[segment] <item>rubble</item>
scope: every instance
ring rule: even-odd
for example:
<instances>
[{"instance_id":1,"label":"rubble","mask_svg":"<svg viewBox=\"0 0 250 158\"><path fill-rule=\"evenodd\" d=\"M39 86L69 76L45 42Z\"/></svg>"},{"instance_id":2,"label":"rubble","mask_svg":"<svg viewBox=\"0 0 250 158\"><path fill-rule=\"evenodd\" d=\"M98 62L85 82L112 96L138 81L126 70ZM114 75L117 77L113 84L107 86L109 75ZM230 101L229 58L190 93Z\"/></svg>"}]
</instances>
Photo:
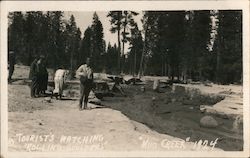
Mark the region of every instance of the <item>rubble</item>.
<instances>
[{"instance_id":1,"label":"rubble","mask_svg":"<svg viewBox=\"0 0 250 158\"><path fill-rule=\"evenodd\" d=\"M45 97L44 99L47 103L51 103L51 97Z\"/></svg>"}]
</instances>

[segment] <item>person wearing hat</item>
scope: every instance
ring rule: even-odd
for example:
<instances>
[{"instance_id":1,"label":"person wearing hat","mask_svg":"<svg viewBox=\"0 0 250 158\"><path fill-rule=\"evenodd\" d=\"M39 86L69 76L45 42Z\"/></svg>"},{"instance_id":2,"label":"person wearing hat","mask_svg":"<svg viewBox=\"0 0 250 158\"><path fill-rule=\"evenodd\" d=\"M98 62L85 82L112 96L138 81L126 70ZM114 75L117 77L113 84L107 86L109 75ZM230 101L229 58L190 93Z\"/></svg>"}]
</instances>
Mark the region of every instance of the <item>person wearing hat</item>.
<instances>
[{"instance_id":1,"label":"person wearing hat","mask_svg":"<svg viewBox=\"0 0 250 158\"><path fill-rule=\"evenodd\" d=\"M86 61L86 63L82 65L77 69L76 73L76 77L80 79L80 95L79 106L79 110L86 109L90 109L87 106L88 99L89 95L90 92L93 87L93 72L90 65L91 63L91 62L90 58L87 58ZM83 97L84 99L84 104L82 108Z\"/></svg>"},{"instance_id":2,"label":"person wearing hat","mask_svg":"<svg viewBox=\"0 0 250 158\"><path fill-rule=\"evenodd\" d=\"M32 98L37 97L38 93L39 86L38 77L38 68L37 63L39 59L40 58L36 57L35 58L31 64L30 67L29 79L31 79L32 80L31 85L31 96Z\"/></svg>"},{"instance_id":3,"label":"person wearing hat","mask_svg":"<svg viewBox=\"0 0 250 158\"><path fill-rule=\"evenodd\" d=\"M8 67L9 71L8 78L8 83L11 83L12 77L14 71L15 63L15 55L14 51L9 51L8 58Z\"/></svg>"}]
</instances>

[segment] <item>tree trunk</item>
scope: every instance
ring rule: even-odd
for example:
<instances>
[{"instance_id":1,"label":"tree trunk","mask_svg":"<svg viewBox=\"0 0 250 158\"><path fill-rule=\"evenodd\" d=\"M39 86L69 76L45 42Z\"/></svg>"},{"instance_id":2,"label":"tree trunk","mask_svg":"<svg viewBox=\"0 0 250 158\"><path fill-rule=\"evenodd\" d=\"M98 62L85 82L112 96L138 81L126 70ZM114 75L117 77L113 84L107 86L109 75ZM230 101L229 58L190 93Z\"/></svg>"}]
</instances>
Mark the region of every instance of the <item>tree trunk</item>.
<instances>
[{"instance_id":1,"label":"tree trunk","mask_svg":"<svg viewBox=\"0 0 250 158\"><path fill-rule=\"evenodd\" d=\"M117 63L118 73L120 73L120 59L121 49L120 36L120 25L118 25L118 29L117 33L118 37L118 58Z\"/></svg>"},{"instance_id":2,"label":"tree trunk","mask_svg":"<svg viewBox=\"0 0 250 158\"><path fill-rule=\"evenodd\" d=\"M138 74L138 77L141 78L142 73L143 69L143 65L144 55L146 50L145 46L146 48L146 41L144 41L142 54L140 62L140 66ZM146 36L145 35L145 37L146 37Z\"/></svg>"},{"instance_id":3,"label":"tree trunk","mask_svg":"<svg viewBox=\"0 0 250 158\"><path fill-rule=\"evenodd\" d=\"M143 69L143 65L144 55L146 51L146 41L147 31L148 29L146 25L146 28L144 38L145 38L143 44L143 49L140 62L140 66L138 74L138 77L141 78L142 73Z\"/></svg>"},{"instance_id":4,"label":"tree trunk","mask_svg":"<svg viewBox=\"0 0 250 158\"><path fill-rule=\"evenodd\" d=\"M121 73L125 72L124 71L125 65L125 40L126 36L125 32L126 34L127 20L127 13L125 13L127 11L124 11L125 17L125 20L123 28L123 34L122 49L122 54L121 69Z\"/></svg>"},{"instance_id":5,"label":"tree trunk","mask_svg":"<svg viewBox=\"0 0 250 158\"><path fill-rule=\"evenodd\" d=\"M182 79L184 83L187 83L187 68L188 67L184 66L182 74Z\"/></svg>"},{"instance_id":6,"label":"tree trunk","mask_svg":"<svg viewBox=\"0 0 250 158\"><path fill-rule=\"evenodd\" d=\"M136 61L137 63L136 58L136 51L134 54L134 65L133 76L137 75L136 74L136 63L137 65Z\"/></svg>"}]
</instances>

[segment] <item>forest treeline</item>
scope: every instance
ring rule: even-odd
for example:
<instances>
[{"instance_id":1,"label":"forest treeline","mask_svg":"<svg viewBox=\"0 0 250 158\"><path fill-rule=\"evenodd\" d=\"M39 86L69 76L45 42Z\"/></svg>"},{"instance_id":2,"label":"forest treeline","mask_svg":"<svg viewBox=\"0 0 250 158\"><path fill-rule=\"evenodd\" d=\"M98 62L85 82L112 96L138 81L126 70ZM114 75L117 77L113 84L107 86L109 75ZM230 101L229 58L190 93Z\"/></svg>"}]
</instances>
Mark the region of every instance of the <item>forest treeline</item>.
<instances>
[{"instance_id":1,"label":"forest treeline","mask_svg":"<svg viewBox=\"0 0 250 158\"><path fill-rule=\"evenodd\" d=\"M60 11L39 12L10 12L8 16L9 20L8 29L8 49L16 52L16 58L17 62L29 66L36 56L43 55L47 58L47 66L51 68L56 69L63 66L73 72L78 66L84 62L87 57L91 57L94 71L97 72L105 72L111 74L117 74L148 75L167 76L171 79L177 79L185 81L189 79L196 81L204 81L208 80L219 84L238 83L242 83L242 11L232 10L223 10L215 11L205 10L203 11L147 11L143 12L142 23L142 30L139 29L138 24L134 19L139 13L132 11L112 11L108 12L106 18L110 19L110 26L109 31L117 35L117 42L113 45L104 40L104 31L103 26L96 12L93 15L92 24L82 33L76 23L73 15L68 19L65 18L65 13Z\"/></svg>"}]
</instances>

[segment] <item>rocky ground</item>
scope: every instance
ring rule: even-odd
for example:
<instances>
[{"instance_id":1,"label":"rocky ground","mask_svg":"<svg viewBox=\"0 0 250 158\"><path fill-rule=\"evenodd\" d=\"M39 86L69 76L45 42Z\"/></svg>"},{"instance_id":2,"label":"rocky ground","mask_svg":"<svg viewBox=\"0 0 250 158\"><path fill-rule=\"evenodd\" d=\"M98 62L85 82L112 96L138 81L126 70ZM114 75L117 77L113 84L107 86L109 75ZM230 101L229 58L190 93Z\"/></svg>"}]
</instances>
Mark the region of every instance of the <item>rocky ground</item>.
<instances>
[{"instance_id":1,"label":"rocky ground","mask_svg":"<svg viewBox=\"0 0 250 158\"><path fill-rule=\"evenodd\" d=\"M148 150L153 151L164 150L213 150L233 150L240 151L243 147L242 120L242 99L241 86L219 86L214 85L210 86L195 85L199 87L184 85L190 88L177 85L163 89L162 93L152 92L152 82L148 82L145 86L145 92L141 92L141 85L127 85L122 87L127 95L126 97L105 97L101 102L102 106L97 106L93 104L88 104L93 108L90 110L79 111L77 105L78 104L77 97L64 97L64 100L59 100L53 99L49 102L42 97L34 99L30 97L30 90L24 80L28 75L28 67L21 66L17 66L15 70L13 78L17 80L8 86L8 98L9 151L90 151L102 150L115 151L143 151ZM213 119L203 124L199 121L205 116L209 116ZM220 108L228 109L221 115ZM205 127L209 124L213 124L213 127ZM72 89L77 91L77 88L71 87ZM235 111L231 113L230 109Z\"/></svg>"}]
</instances>

